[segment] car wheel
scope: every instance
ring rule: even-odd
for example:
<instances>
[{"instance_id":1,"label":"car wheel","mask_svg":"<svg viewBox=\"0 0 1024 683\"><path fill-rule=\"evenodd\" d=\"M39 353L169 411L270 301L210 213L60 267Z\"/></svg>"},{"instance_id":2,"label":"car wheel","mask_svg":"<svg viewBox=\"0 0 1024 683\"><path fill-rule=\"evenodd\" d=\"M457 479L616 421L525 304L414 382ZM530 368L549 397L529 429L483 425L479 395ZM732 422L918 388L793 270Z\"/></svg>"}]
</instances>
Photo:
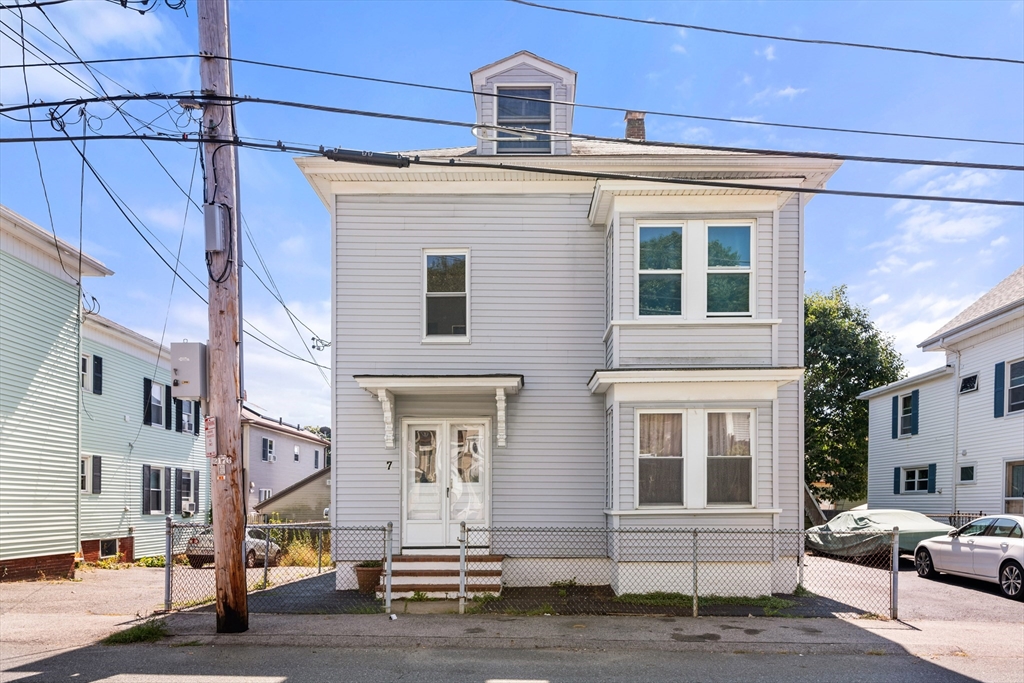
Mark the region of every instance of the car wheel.
<instances>
[{"instance_id":1,"label":"car wheel","mask_svg":"<svg viewBox=\"0 0 1024 683\"><path fill-rule=\"evenodd\" d=\"M188 562L190 566L194 569L199 569L203 567L205 563L201 559L197 558L188 558Z\"/></svg>"},{"instance_id":2,"label":"car wheel","mask_svg":"<svg viewBox=\"0 0 1024 683\"><path fill-rule=\"evenodd\" d=\"M915 567L919 576L928 579L933 579L937 578L937 573L934 567L931 555L927 549L922 548L917 551L915 558Z\"/></svg>"},{"instance_id":3,"label":"car wheel","mask_svg":"<svg viewBox=\"0 0 1024 683\"><path fill-rule=\"evenodd\" d=\"M256 568L256 554L254 550L250 550L246 556L246 568Z\"/></svg>"},{"instance_id":4,"label":"car wheel","mask_svg":"<svg viewBox=\"0 0 1024 683\"><path fill-rule=\"evenodd\" d=\"M272 555L270 559L269 566L275 567L278 566L280 559L280 552L277 552Z\"/></svg>"},{"instance_id":5,"label":"car wheel","mask_svg":"<svg viewBox=\"0 0 1024 683\"><path fill-rule=\"evenodd\" d=\"M1008 561L1001 567L999 575L999 582L1000 588L1004 596L1013 599L1020 600L1024 599L1024 590L1022 590L1022 569L1020 565L1013 561Z\"/></svg>"}]
</instances>

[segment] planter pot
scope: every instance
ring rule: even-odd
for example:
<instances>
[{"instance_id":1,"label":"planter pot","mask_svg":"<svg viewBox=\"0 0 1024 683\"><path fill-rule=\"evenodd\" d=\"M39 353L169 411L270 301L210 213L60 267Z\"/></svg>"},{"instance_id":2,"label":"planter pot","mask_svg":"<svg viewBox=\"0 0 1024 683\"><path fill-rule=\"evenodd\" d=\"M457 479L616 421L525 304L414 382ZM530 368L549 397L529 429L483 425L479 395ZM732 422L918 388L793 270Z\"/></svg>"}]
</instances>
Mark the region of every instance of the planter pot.
<instances>
[{"instance_id":1,"label":"planter pot","mask_svg":"<svg viewBox=\"0 0 1024 683\"><path fill-rule=\"evenodd\" d=\"M359 592L365 594L374 593L379 584L383 569L382 567L355 567Z\"/></svg>"}]
</instances>

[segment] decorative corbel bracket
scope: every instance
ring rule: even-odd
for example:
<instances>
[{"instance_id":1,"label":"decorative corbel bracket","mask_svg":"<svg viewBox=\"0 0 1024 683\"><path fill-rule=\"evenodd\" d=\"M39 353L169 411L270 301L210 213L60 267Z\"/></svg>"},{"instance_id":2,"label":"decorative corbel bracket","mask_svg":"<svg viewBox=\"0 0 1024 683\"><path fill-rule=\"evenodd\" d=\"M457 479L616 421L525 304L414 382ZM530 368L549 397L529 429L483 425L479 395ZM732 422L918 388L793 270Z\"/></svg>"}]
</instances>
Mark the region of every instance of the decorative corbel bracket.
<instances>
[{"instance_id":1,"label":"decorative corbel bracket","mask_svg":"<svg viewBox=\"0 0 1024 683\"><path fill-rule=\"evenodd\" d=\"M497 443L498 447L505 447L507 434L506 431L506 403L505 390L497 387L496 392L497 418Z\"/></svg>"},{"instance_id":2,"label":"decorative corbel bracket","mask_svg":"<svg viewBox=\"0 0 1024 683\"><path fill-rule=\"evenodd\" d=\"M395 449L395 404L394 395L388 390L382 388L377 390L377 397L380 402L383 411L385 448L390 449Z\"/></svg>"}]
</instances>

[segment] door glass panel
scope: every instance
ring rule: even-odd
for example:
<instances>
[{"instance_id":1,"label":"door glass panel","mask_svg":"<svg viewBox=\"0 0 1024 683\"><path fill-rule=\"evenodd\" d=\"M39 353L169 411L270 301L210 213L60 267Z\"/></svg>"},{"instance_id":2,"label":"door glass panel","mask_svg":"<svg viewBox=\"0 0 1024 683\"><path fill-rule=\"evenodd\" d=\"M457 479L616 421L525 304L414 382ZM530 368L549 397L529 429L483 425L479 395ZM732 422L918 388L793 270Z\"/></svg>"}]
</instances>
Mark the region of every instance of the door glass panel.
<instances>
[{"instance_id":1,"label":"door glass panel","mask_svg":"<svg viewBox=\"0 0 1024 683\"><path fill-rule=\"evenodd\" d=\"M486 480L486 471L484 431L480 425L451 425L450 430L450 464L449 522L484 520L484 487Z\"/></svg>"},{"instance_id":2,"label":"door glass panel","mask_svg":"<svg viewBox=\"0 0 1024 683\"><path fill-rule=\"evenodd\" d=\"M438 429L432 428L410 427L406 459L408 489L407 494L407 520L441 520L441 506L442 484L439 477L437 456L438 442Z\"/></svg>"}]
</instances>

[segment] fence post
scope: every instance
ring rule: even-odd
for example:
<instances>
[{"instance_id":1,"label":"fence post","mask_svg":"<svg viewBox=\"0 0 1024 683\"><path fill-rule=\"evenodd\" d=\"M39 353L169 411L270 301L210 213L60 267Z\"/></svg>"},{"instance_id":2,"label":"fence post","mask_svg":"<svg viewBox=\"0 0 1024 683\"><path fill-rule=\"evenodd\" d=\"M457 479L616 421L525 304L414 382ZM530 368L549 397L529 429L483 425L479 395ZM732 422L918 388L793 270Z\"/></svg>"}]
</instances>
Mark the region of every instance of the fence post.
<instances>
[{"instance_id":1,"label":"fence post","mask_svg":"<svg viewBox=\"0 0 1024 683\"><path fill-rule=\"evenodd\" d=\"M385 611L390 614L392 601L392 572L393 550L393 523L389 521L387 524L385 534Z\"/></svg>"},{"instance_id":2,"label":"fence post","mask_svg":"<svg viewBox=\"0 0 1024 683\"><path fill-rule=\"evenodd\" d=\"M323 535L323 529L321 526L318 530L318 551L317 555L318 567L318 575L321 573L322 569Z\"/></svg>"},{"instance_id":3,"label":"fence post","mask_svg":"<svg viewBox=\"0 0 1024 683\"><path fill-rule=\"evenodd\" d=\"M466 588L467 541L468 543L466 521L460 522L460 534L459 538L460 546L459 592L459 614L465 614Z\"/></svg>"},{"instance_id":4,"label":"fence post","mask_svg":"<svg viewBox=\"0 0 1024 683\"><path fill-rule=\"evenodd\" d=\"M270 535L270 529L265 527L264 526L265 544L263 582L263 590L269 588L268 577Z\"/></svg>"},{"instance_id":5,"label":"fence post","mask_svg":"<svg viewBox=\"0 0 1024 683\"><path fill-rule=\"evenodd\" d=\"M806 530L799 530L798 543L799 544L798 551L798 585L804 588L804 569L806 540Z\"/></svg>"},{"instance_id":6,"label":"fence post","mask_svg":"<svg viewBox=\"0 0 1024 683\"><path fill-rule=\"evenodd\" d=\"M898 620L898 600L899 556L899 527L894 525L892 536L891 580L891 619Z\"/></svg>"},{"instance_id":7,"label":"fence post","mask_svg":"<svg viewBox=\"0 0 1024 683\"><path fill-rule=\"evenodd\" d=\"M693 537L692 583L692 600L693 616L695 619L698 615L698 561L697 557L698 549L698 530L694 529L692 533Z\"/></svg>"},{"instance_id":8,"label":"fence post","mask_svg":"<svg viewBox=\"0 0 1024 683\"><path fill-rule=\"evenodd\" d=\"M173 561L172 548L173 526L173 519L171 515L167 515L165 519L165 570L164 603L165 611L170 611L172 604L171 593L172 595L172 573Z\"/></svg>"}]
</instances>

